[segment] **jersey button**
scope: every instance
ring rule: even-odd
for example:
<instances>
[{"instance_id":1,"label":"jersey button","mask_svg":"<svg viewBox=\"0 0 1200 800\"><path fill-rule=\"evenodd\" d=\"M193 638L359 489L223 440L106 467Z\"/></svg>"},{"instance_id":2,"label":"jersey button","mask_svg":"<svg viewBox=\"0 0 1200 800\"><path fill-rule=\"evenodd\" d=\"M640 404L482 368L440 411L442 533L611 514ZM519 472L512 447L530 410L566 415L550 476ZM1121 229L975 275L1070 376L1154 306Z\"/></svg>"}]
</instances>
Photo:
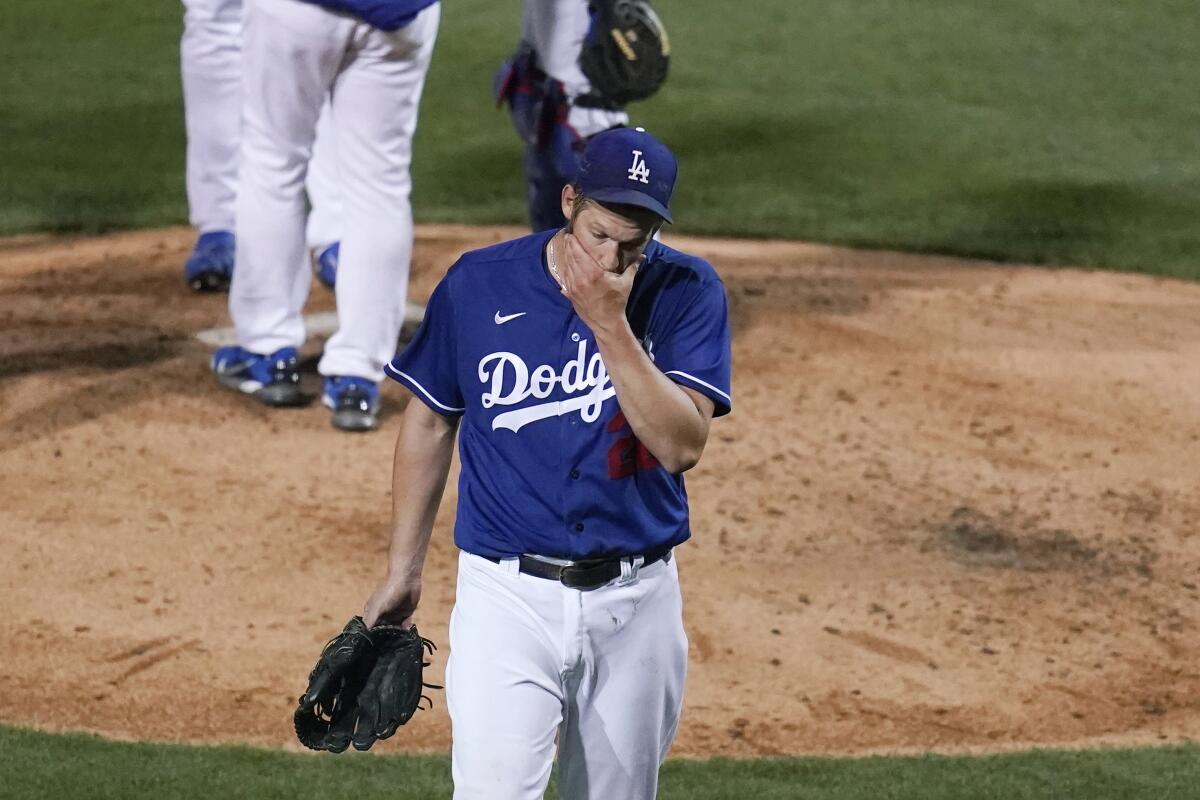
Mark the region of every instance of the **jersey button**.
<instances>
[{"instance_id":1,"label":"jersey button","mask_svg":"<svg viewBox=\"0 0 1200 800\"><path fill-rule=\"evenodd\" d=\"M574 527L576 532L583 532L585 528L584 524L580 522L581 523L576 523Z\"/></svg>"},{"instance_id":2,"label":"jersey button","mask_svg":"<svg viewBox=\"0 0 1200 800\"><path fill-rule=\"evenodd\" d=\"M580 478L580 473L577 469L572 469L569 474L569 476L572 480L576 480Z\"/></svg>"}]
</instances>

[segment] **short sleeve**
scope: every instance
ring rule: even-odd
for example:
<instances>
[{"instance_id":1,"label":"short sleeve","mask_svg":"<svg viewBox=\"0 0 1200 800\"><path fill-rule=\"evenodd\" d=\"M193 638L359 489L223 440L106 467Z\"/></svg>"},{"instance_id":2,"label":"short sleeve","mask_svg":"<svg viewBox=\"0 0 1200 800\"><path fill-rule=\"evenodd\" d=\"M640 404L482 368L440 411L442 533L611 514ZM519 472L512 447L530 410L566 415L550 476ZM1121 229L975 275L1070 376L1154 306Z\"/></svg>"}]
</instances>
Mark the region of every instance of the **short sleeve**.
<instances>
[{"instance_id":1,"label":"short sleeve","mask_svg":"<svg viewBox=\"0 0 1200 800\"><path fill-rule=\"evenodd\" d=\"M652 342L651 353L657 366L671 379L710 398L715 404L714 417L729 413L731 409L731 342L727 298L721 280L709 280L701 284L691 301L677 318L671 328Z\"/></svg>"},{"instance_id":2,"label":"short sleeve","mask_svg":"<svg viewBox=\"0 0 1200 800\"><path fill-rule=\"evenodd\" d=\"M458 380L455 314L451 297L450 280L447 276L435 288L426 307L424 318L413 339L395 359L385 366L385 374L406 387L435 412L448 416L461 416L465 410L465 404Z\"/></svg>"}]
</instances>

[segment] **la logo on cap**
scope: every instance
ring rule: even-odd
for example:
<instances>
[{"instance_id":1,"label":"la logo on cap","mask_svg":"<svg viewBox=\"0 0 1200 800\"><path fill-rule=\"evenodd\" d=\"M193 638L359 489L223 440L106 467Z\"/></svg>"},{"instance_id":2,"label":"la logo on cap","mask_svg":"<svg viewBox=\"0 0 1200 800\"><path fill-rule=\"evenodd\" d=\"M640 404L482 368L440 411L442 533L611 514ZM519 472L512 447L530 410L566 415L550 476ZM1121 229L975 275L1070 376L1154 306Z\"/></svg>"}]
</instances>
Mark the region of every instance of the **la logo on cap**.
<instances>
[{"instance_id":1,"label":"la logo on cap","mask_svg":"<svg viewBox=\"0 0 1200 800\"><path fill-rule=\"evenodd\" d=\"M633 162L628 172L629 180L636 180L648 185L648 179L650 175L650 171L642 155L642 151L638 150L632 150Z\"/></svg>"}]
</instances>

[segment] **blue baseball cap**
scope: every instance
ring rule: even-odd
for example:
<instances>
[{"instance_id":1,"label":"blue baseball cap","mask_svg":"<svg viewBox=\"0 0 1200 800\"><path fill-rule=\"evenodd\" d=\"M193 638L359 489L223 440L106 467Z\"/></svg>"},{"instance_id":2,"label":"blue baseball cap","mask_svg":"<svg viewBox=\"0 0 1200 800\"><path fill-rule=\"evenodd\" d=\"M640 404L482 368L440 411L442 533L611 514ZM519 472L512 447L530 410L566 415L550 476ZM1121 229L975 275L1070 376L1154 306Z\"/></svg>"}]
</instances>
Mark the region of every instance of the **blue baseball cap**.
<instances>
[{"instance_id":1,"label":"blue baseball cap","mask_svg":"<svg viewBox=\"0 0 1200 800\"><path fill-rule=\"evenodd\" d=\"M668 222L673 222L668 206L677 175L677 161L672 151L643 129L639 128L615 128L597 134L589 138L582 156L577 183L584 196L598 201L636 206L650 210Z\"/></svg>"}]
</instances>

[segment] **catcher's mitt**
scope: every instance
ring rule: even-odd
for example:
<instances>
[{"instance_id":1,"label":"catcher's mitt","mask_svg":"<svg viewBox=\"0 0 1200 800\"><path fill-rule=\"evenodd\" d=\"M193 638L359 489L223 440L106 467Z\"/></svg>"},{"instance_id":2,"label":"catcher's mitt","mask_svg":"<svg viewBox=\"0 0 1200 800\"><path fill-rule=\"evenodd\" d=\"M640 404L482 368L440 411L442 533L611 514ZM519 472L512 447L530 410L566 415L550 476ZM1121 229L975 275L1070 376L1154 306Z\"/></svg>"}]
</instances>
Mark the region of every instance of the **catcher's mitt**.
<instances>
[{"instance_id":1,"label":"catcher's mitt","mask_svg":"<svg viewBox=\"0 0 1200 800\"><path fill-rule=\"evenodd\" d=\"M632 101L644 99L655 93L666 79L670 53L669 40L659 18L647 0L593 0L590 4L591 24L579 56L580 67L592 85L592 93L576 100L579 104L618 109Z\"/></svg>"},{"instance_id":2,"label":"catcher's mitt","mask_svg":"<svg viewBox=\"0 0 1200 800\"><path fill-rule=\"evenodd\" d=\"M442 688L422 681L425 654L435 650L433 643L419 635L415 627L380 625L367 629L361 617L356 616L347 623L342 632L327 643L309 677L309 685L294 714L294 726L299 741L308 748L340 753L352 743L357 750L368 750L376 740L388 738L421 707L422 687Z\"/></svg>"}]
</instances>

